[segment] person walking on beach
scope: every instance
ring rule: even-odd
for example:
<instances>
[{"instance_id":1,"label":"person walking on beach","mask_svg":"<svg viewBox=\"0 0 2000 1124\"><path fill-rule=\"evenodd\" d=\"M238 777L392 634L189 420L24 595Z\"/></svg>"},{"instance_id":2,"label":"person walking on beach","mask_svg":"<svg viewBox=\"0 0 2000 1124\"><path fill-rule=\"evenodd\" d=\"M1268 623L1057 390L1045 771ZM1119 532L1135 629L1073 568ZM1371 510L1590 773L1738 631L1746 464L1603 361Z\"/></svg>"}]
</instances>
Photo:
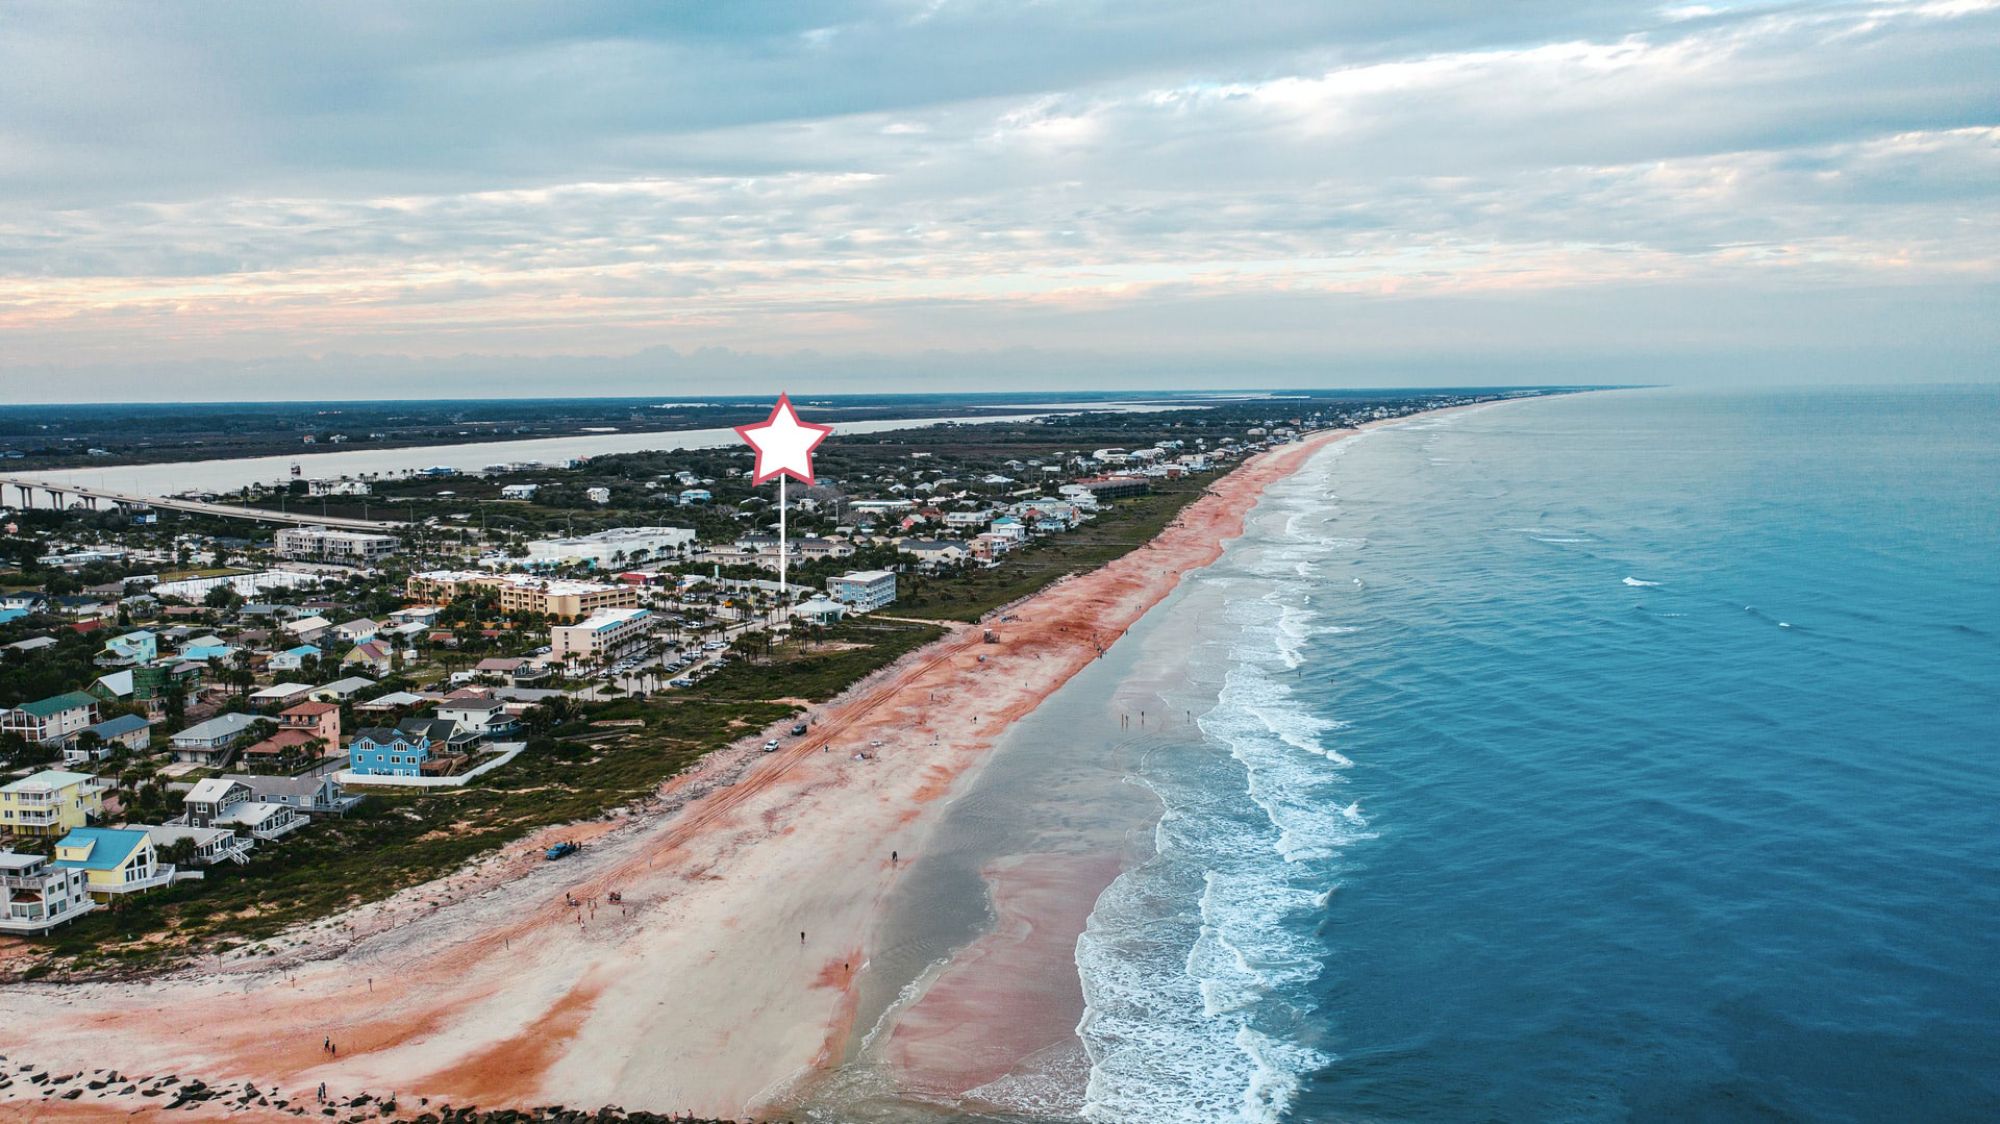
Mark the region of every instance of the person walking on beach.
<instances>
[{"instance_id":1,"label":"person walking on beach","mask_svg":"<svg viewBox=\"0 0 2000 1124\"><path fill-rule=\"evenodd\" d=\"M806 942L806 934L804 930L800 932L801 941L802 945Z\"/></svg>"}]
</instances>

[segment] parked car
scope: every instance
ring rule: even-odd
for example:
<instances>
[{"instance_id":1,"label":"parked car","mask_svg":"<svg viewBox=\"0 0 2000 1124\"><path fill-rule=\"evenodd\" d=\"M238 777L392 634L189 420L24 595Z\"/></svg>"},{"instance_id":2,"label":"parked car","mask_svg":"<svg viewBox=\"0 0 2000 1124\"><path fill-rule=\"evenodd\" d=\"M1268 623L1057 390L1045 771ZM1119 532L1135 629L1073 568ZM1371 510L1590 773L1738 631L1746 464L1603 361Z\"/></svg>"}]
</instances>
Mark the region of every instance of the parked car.
<instances>
[{"instance_id":1,"label":"parked car","mask_svg":"<svg viewBox=\"0 0 2000 1124\"><path fill-rule=\"evenodd\" d=\"M780 742L775 739L766 742L763 748L765 753L773 752L780 748Z\"/></svg>"}]
</instances>

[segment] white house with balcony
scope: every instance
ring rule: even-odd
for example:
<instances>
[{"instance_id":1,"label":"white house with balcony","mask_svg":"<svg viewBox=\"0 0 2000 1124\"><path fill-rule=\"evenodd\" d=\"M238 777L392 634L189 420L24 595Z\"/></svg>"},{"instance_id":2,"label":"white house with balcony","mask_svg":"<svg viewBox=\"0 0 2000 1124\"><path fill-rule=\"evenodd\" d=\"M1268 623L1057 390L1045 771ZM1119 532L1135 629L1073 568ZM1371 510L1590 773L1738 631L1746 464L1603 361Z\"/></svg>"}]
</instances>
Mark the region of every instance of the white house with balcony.
<instances>
[{"instance_id":1,"label":"white house with balcony","mask_svg":"<svg viewBox=\"0 0 2000 1124\"><path fill-rule=\"evenodd\" d=\"M48 857L0 850L0 933L19 935L39 935L85 914L96 906L87 891L88 874L81 869L57 867Z\"/></svg>"},{"instance_id":2,"label":"white house with balcony","mask_svg":"<svg viewBox=\"0 0 2000 1124\"><path fill-rule=\"evenodd\" d=\"M235 748L260 718L256 714L225 713L172 735L170 740L173 753L178 761L213 766L225 765L233 755Z\"/></svg>"}]
</instances>

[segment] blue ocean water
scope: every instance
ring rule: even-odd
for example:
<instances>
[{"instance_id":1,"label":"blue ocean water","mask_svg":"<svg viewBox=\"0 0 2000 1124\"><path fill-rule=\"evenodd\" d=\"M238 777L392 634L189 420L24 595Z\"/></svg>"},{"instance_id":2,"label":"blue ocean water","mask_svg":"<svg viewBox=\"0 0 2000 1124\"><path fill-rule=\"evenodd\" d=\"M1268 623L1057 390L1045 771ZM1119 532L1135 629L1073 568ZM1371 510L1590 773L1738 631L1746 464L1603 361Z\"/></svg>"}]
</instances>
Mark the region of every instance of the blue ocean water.
<instances>
[{"instance_id":1,"label":"blue ocean water","mask_svg":"<svg viewBox=\"0 0 2000 1124\"><path fill-rule=\"evenodd\" d=\"M1153 858L1119 879L1099 902L1077 956L1091 1010L1081 1031L1093 1063L1086 1118L1117 1121L1988 1120L2000 1117L2000 391L1942 390L1776 392L1635 391L1522 402L1384 429L1342 444L1266 495L1243 539L1164 608L1187 635L1186 732L1161 741L1136 772L1166 805Z\"/></svg>"}]
</instances>

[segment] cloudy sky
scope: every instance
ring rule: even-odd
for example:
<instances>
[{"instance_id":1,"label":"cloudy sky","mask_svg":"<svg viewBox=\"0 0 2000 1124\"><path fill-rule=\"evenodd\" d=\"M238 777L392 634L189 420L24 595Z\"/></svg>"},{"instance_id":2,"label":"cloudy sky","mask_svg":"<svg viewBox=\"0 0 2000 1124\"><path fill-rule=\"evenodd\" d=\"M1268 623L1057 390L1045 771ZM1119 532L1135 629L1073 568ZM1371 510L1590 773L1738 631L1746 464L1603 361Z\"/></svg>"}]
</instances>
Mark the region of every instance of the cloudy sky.
<instances>
[{"instance_id":1,"label":"cloudy sky","mask_svg":"<svg viewBox=\"0 0 2000 1124\"><path fill-rule=\"evenodd\" d=\"M757 3L166 3L10 0L0 12L0 393L17 402L799 390L1452 384L1553 381L1935 381L2000 377L2000 0L1657 5L1608 0L1086 0Z\"/></svg>"}]
</instances>

